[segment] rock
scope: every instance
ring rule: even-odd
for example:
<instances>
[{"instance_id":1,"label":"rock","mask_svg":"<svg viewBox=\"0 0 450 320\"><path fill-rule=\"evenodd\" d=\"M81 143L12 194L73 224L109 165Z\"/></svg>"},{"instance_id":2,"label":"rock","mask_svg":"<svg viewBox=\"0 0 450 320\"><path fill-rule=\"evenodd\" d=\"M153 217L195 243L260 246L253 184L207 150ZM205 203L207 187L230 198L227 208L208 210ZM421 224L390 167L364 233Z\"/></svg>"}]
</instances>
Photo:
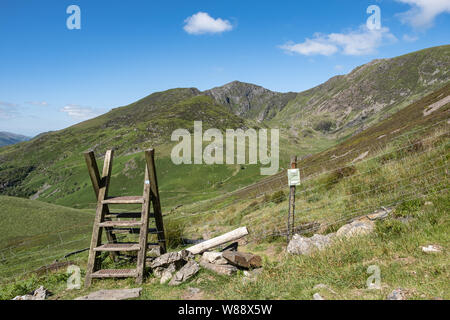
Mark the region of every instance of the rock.
<instances>
[{"instance_id":1,"label":"rock","mask_svg":"<svg viewBox=\"0 0 450 320\"><path fill-rule=\"evenodd\" d=\"M315 293L313 296L313 299L316 300L325 300L319 293Z\"/></svg>"},{"instance_id":2,"label":"rock","mask_svg":"<svg viewBox=\"0 0 450 320\"><path fill-rule=\"evenodd\" d=\"M219 274L223 275L227 275L229 276L237 272L238 269L236 267L229 264L224 264L222 265L209 263L202 260L201 259L200 265L205 268Z\"/></svg>"},{"instance_id":3,"label":"rock","mask_svg":"<svg viewBox=\"0 0 450 320\"><path fill-rule=\"evenodd\" d=\"M426 206L432 206L433 204L433 202L429 201L427 201L423 204Z\"/></svg>"},{"instance_id":4,"label":"rock","mask_svg":"<svg viewBox=\"0 0 450 320\"><path fill-rule=\"evenodd\" d=\"M181 298L184 300L199 300L203 299L203 292L202 290L198 288L188 287L186 291L182 296Z\"/></svg>"},{"instance_id":5,"label":"rock","mask_svg":"<svg viewBox=\"0 0 450 320\"><path fill-rule=\"evenodd\" d=\"M394 290L387 296L387 300L406 300L406 292L404 289L398 288Z\"/></svg>"},{"instance_id":6,"label":"rock","mask_svg":"<svg viewBox=\"0 0 450 320\"><path fill-rule=\"evenodd\" d=\"M365 235L371 233L374 229L374 223L371 221L367 220L365 221L354 221L341 227L336 233L337 238L338 237L344 237L349 238L351 237Z\"/></svg>"},{"instance_id":7,"label":"rock","mask_svg":"<svg viewBox=\"0 0 450 320\"><path fill-rule=\"evenodd\" d=\"M222 256L222 252L204 252L202 256L202 260L209 263L218 264L226 264L229 262Z\"/></svg>"},{"instance_id":8,"label":"rock","mask_svg":"<svg viewBox=\"0 0 450 320\"><path fill-rule=\"evenodd\" d=\"M423 252L428 253L438 253L442 251L442 247L438 245L429 245L426 247L422 246L421 248Z\"/></svg>"},{"instance_id":9,"label":"rock","mask_svg":"<svg viewBox=\"0 0 450 320\"><path fill-rule=\"evenodd\" d=\"M287 247L287 251L292 254L309 254L315 250L321 250L331 244L334 234L324 235L315 234L309 238L305 237L295 234L292 238Z\"/></svg>"},{"instance_id":10,"label":"rock","mask_svg":"<svg viewBox=\"0 0 450 320\"><path fill-rule=\"evenodd\" d=\"M47 289L46 289L42 286L41 286L35 290L32 294L29 294L21 296L17 296L11 300L45 300L48 294Z\"/></svg>"},{"instance_id":11,"label":"rock","mask_svg":"<svg viewBox=\"0 0 450 320\"><path fill-rule=\"evenodd\" d=\"M387 218L392 211L393 210L392 208L388 208L382 207L382 209L378 210L371 214L367 215L367 218L370 220L379 220Z\"/></svg>"},{"instance_id":12,"label":"rock","mask_svg":"<svg viewBox=\"0 0 450 320\"><path fill-rule=\"evenodd\" d=\"M260 268L262 265L262 260L260 256L254 255L250 253L234 251L225 251L222 255L227 261L236 266L237 266L249 269L250 268Z\"/></svg>"},{"instance_id":13,"label":"rock","mask_svg":"<svg viewBox=\"0 0 450 320\"><path fill-rule=\"evenodd\" d=\"M124 300L139 297L143 288L135 288L133 289L121 289L103 290L97 291L89 294L89 295L76 298L75 300Z\"/></svg>"},{"instance_id":14,"label":"rock","mask_svg":"<svg viewBox=\"0 0 450 320\"><path fill-rule=\"evenodd\" d=\"M149 250L147 251L147 255L151 256L152 257L157 257L161 256L161 247L159 246L155 247L153 247Z\"/></svg>"},{"instance_id":15,"label":"rock","mask_svg":"<svg viewBox=\"0 0 450 320\"><path fill-rule=\"evenodd\" d=\"M259 269L255 269L248 271L244 271L244 278L242 279L243 283L256 281L257 278L259 274L261 274L263 270L263 268L257 268Z\"/></svg>"},{"instance_id":16,"label":"rock","mask_svg":"<svg viewBox=\"0 0 450 320\"><path fill-rule=\"evenodd\" d=\"M194 256L193 254L186 250L182 250L178 252L170 252L162 255L153 260L150 266L153 270L159 267L167 268L170 264L175 263L177 269L182 266L189 260L193 258Z\"/></svg>"},{"instance_id":17,"label":"rock","mask_svg":"<svg viewBox=\"0 0 450 320\"><path fill-rule=\"evenodd\" d=\"M39 288L35 290L33 294L34 298L34 300L45 300L47 296L47 290L42 286L39 287Z\"/></svg>"},{"instance_id":18,"label":"rock","mask_svg":"<svg viewBox=\"0 0 450 320\"><path fill-rule=\"evenodd\" d=\"M200 267L198 263L192 260L190 260L177 272L175 274L172 278L169 284L173 286L178 285L186 281L193 276L199 271Z\"/></svg>"},{"instance_id":19,"label":"rock","mask_svg":"<svg viewBox=\"0 0 450 320\"><path fill-rule=\"evenodd\" d=\"M161 274L161 276L160 283L163 284L169 281L172 277L174 272L176 272L176 268L174 263L173 263L169 265L169 267L164 270Z\"/></svg>"}]
</instances>

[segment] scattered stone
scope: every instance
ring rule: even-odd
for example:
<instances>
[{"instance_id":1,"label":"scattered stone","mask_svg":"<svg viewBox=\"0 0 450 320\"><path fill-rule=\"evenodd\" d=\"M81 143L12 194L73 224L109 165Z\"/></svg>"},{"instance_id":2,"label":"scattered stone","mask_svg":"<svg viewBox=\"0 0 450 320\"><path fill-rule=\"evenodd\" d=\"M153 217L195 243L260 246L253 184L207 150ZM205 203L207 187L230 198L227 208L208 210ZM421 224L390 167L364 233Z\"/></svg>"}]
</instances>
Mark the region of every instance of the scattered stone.
<instances>
[{"instance_id":1,"label":"scattered stone","mask_svg":"<svg viewBox=\"0 0 450 320\"><path fill-rule=\"evenodd\" d=\"M409 216L404 216L406 217L401 217L397 218L397 220L404 224L408 224L415 219L413 218L415 217Z\"/></svg>"},{"instance_id":2,"label":"scattered stone","mask_svg":"<svg viewBox=\"0 0 450 320\"><path fill-rule=\"evenodd\" d=\"M438 245L429 245L426 247L422 246L421 248L423 252L428 253L438 253L442 251L442 247Z\"/></svg>"},{"instance_id":3,"label":"scattered stone","mask_svg":"<svg viewBox=\"0 0 450 320\"><path fill-rule=\"evenodd\" d=\"M233 265L249 269L250 268L260 268L262 265L262 260L260 256L249 253L244 252L232 251L227 251L223 252L223 258L224 258Z\"/></svg>"},{"instance_id":4,"label":"scattered stone","mask_svg":"<svg viewBox=\"0 0 450 320\"><path fill-rule=\"evenodd\" d=\"M383 207L379 210L378 210L371 214L367 215L367 218L370 220L381 220L387 218L393 210L392 208L387 208Z\"/></svg>"},{"instance_id":5,"label":"scattered stone","mask_svg":"<svg viewBox=\"0 0 450 320\"><path fill-rule=\"evenodd\" d=\"M251 281L256 281L257 278L259 274L261 274L263 270L263 268L257 268L259 269L255 269L248 271L245 270L243 273L244 273L244 278L242 279L243 283L245 283Z\"/></svg>"},{"instance_id":6,"label":"scattered stone","mask_svg":"<svg viewBox=\"0 0 450 320\"><path fill-rule=\"evenodd\" d=\"M123 300L135 298L139 297L143 288L134 288L132 289L120 289L104 290L100 290L89 294L89 295L76 298L75 300Z\"/></svg>"},{"instance_id":7,"label":"scattered stone","mask_svg":"<svg viewBox=\"0 0 450 320\"><path fill-rule=\"evenodd\" d=\"M204 252L202 256L202 260L209 263L218 264L226 264L229 262L222 256L222 252Z\"/></svg>"},{"instance_id":8,"label":"scattered stone","mask_svg":"<svg viewBox=\"0 0 450 320\"><path fill-rule=\"evenodd\" d=\"M354 221L341 227L336 233L337 238L338 237L344 237L349 238L351 237L365 235L371 233L374 229L374 223L371 221L367 220L365 221Z\"/></svg>"},{"instance_id":9,"label":"scattered stone","mask_svg":"<svg viewBox=\"0 0 450 320\"><path fill-rule=\"evenodd\" d=\"M289 243L287 249L288 252L292 254L309 254L315 250L321 250L331 244L334 233L330 233L332 234L324 235L315 234L309 238L305 237L295 234Z\"/></svg>"},{"instance_id":10,"label":"scattered stone","mask_svg":"<svg viewBox=\"0 0 450 320\"><path fill-rule=\"evenodd\" d=\"M147 254L152 257L157 257L161 256L161 247L159 246L155 246L157 247L152 247L151 249L147 251Z\"/></svg>"},{"instance_id":11,"label":"scattered stone","mask_svg":"<svg viewBox=\"0 0 450 320\"><path fill-rule=\"evenodd\" d=\"M193 276L199 271L200 267L198 263L192 260L190 260L178 271L174 275L169 283L169 285L175 286L180 284L186 281Z\"/></svg>"},{"instance_id":12,"label":"scattered stone","mask_svg":"<svg viewBox=\"0 0 450 320\"><path fill-rule=\"evenodd\" d=\"M406 300L406 292L405 290L401 288L398 288L394 290L387 296L387 300Z\"/></svg>"},{"instance_id":13,"label":"scattered stone","mask_svg":"<svg viewBox=\"0 0 450 320\"><path fill-rule=\"evenodd\" d=\"M423 204L426 206L432 206L433 204L433 202L429 201L427 201Z\"/></svg>"},{"instance_id":14,"label":"scattered stone","mask_svg":"<svg viewBox=\"0 0 450 320\"><path fill-rule=\"evenodd\" d=\"M173 263L169 265L169 267L164 270L161 275L160 283L163 284L167 282L172 278L173 274L174 273L176 272L176 268L174 263Z\"/></svg>"},{"instance_id":15,"label":"scattered stone","mask_svg":"<svg viewBox=\"0 0 450 320\"><path fill-rule=\"evenodd\" d=\"M316 300L325 300L319 293L315 293L313 296L313 299Z\"/></svg>"},{"instance_id":16,"label":"scattered stone","mask_svg":"<svg viewBox=\"0 0 450 320\"><path fill-rule=\"evenodd\" d=\"M186 262L194 257L194 255L190 252L186 250L182 250L178 252L170 252L162 255L153 260L150 266L153 269L160 267L167 268L170 264L175 263L175 265L177 269L185 264Z\"/></svg>"},{"instance_id":17,"label":"scattered stone","mask_svg":"<svg viewBox=\"0 0 450 320\"><path fill-rule=\"evenodd\" d=\"M182 296L181 298L184 300L199 300L203 299L203 292L201 289L192 287L188 287L186 291Z\"/></svg>"},{"instance_id":18,"label":"scattered stone","mask_svg":"<svg viewBox=\"0 0 450 320\"><path fill-rule=\"evenodd\" d=\"M11 300L45 300L48 295L48 291L42 286L41 286L35 290L32 294L23 295L21 296L17 296Z\"/></svg>"},{"instance_id":19,"label":"scattered stone","mask_svg":"<svg viewBox=\"0 0 450 320\"><path fill-rule=\"evenodd\" d=\"M203 260L201 260L200 265L205 268L219 274L223 275L227 275L229 276L237 272L238 269L236 267L229 264L224 264L222 265L209 263Z\"/></svg>"}]
</instances>

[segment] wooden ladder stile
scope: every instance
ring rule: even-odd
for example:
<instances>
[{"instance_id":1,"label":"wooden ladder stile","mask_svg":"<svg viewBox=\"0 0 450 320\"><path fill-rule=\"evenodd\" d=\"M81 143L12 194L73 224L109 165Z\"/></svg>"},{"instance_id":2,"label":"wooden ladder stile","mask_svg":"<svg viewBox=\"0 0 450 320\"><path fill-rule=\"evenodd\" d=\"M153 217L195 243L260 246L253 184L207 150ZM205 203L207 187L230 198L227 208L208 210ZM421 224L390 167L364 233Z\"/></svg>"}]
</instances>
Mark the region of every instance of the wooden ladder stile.
<instances>
[{"instance_id":1,"label":"wooden ladder stile","mask_svg":"<svg viewBox=\"0 0 450 320\"><path fill-rule=\"evenodd\" d=\"M166 252L166 243L155 168L154 155L154 149L145 150L145 159L146 163L143 196L108 197L108 192L112 169L113 150L108 150L105 155L102 176L100 176L93 151L85 153L85 159L97 199L97 204L86 274L85 287L90 287L93 278L112 278L135 277L138 284L142 283L144 278L146 254L148 243L148 233L157 233L158 245L162 254ZM137 258L136 269L101 269L100 253L107 251L115 261L118 257L118 252L137 252ZM142 204L141 212L112 213L108 207L112 204ZM138 243L118 243L115 232L124 232L139 233ZM148 228L150 216L155 219L156 228ZM108 243L102 244L102 229L105 229ZM132 218L134 220L118 220L116 219ZM153 213L149 212L153 206Z\"/></svg>"}]
</instances>

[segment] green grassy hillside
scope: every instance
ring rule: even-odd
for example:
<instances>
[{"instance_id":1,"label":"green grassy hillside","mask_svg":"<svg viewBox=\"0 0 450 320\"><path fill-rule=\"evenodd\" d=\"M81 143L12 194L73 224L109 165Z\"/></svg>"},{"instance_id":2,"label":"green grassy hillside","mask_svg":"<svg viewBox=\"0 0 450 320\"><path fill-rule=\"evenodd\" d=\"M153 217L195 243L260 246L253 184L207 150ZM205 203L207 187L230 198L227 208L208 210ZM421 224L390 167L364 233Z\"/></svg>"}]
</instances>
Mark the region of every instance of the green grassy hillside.
<instances>
[{"instance_id":1,"label":"green grassy hillside","mask_svg":"<svg viewBox=\"0 0 450 320\"><path fill-rule=\"evenodd\" d=\"M216 202L206 202L208 211L201 209L199 204L177 210L165 217L165 225L171 228L171 234L178 237L198 238L205 234L215 236L240 226L247 226L251 234L240 245L240 249L263 255L263 271L254 281L245 280L242 271L231 277L220 276L203 269L195 278L178 287L160 285L158 279L151 275L146 278L141 299L186 299L190 286L202 289L201 299L309 299L318 291L325 299L384 299L394 289L403 287L408 299L449 298L448 282L449 272L448 248L450 244L448 211L449 203L448 163L450 146L448 116L448 104L423 118L423 111L428 109L429 104L445 96L442 90L412 106L410 112L417 110L415 122L410 117L411 126L370 152L368 157L352 163L353 156L339 162L339 168L352 168L348 170L333 170L329 164L323 170L315 171L296 189L296 209L295 224L297 232L310 237L313 233L326 234L333 232L353 218L365 216L384 207L392 210L388 218L376 222L374 232L368 235L337 242L327 249L308 256L292 256L285 252L286 243L287 187L282 188L284 196L272 196L270 186L259 186L267 194L258 198L248 192L237 200L232 198ZM65 290L67 276L62 270L42 276L32 275L0 287L1 298L9 298L43 284L52 291L58 299L70 299L101 289L134 286L133 279L96 281L88 290ZM381 271L381 290L369 290L366 285L367 267L377 265ZM402 113L382 123L368 135L382 136L389 121L399 120L406 115ZM442 252L433 254L423 253L420 247L431 244L443 247ZM341 156L347 152L348 140L330 151ZM88 254L77 255L76 262L84 272ZM365 140L362 132L353 142ZM424 122L417 121L421 111ZM107 258L105 264L114 266ZM313 288L322 283L322 288ZM179 231L173 233L175 226ZM322 157L322 161L331 159Z\"/></svg>"},{"instance_id":2,"label":"green grassy hillside","mask_svg":"<svg viewBox=\"0 0 450 320\"><path fill-rule=\"evenodd\" d=\"M72 251L89 246L94 215L93 211L79 210L38 201L6 196L0 196L0 218L2 222L0 226L0 281L4 282L10 277L25 274L61 258L66 254Z\"/></svg>"},{"instance_id":3,"label":"green grassy hillside","mask_svg":"<svg viewBox=\"0 0 450 320\"><path fill-rule=\"evenodd\" d=\"M446 45L422 50L398 57L388 59L376 60L356 68L347 75L334 77L323 84L309 90L299 93L296 98L291 101L274 117L270 123L283 125L283 127L295 133L303 128L311 130L317 135L335 135L342 137L367 128L415 101L441 87L450 80L449 70L450 66L450 45Z\"/></svg>"}]
</instances>

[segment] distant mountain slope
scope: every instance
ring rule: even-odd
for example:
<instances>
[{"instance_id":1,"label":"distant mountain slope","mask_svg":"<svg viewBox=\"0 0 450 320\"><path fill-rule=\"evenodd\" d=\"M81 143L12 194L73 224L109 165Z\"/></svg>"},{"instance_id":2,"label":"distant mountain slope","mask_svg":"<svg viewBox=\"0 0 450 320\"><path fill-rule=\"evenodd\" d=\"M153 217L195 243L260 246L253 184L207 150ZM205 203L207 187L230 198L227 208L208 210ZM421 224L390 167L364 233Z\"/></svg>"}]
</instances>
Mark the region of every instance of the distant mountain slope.
<instances>
[{"instance_id":1,"label":"distant mountain slope","mask_svg":"<svg viewBox=\"0 0 450 320\"><path fill-rule=\"evenodd\" d=\"M318 132L346 134L365 129L374 123L385 118L402 108L441 87L450 80L450 45L446 45L422 50L398 57L390 59L375 60L365 65L358 67L346 75L333 77L323 84L309 90L300 93L281 110L274 118L271 123L276 124L283 124L287 127L302 128L312 128Z\"/></svg>"},{"instance_id":2,"label":"distant mountain slope","mask_svg":"<svg viewBox=\"0 0 450 320\"><path fill-rule=\"evenodd\" d=\"M8 132L0 132L0 147L17 143L29 140L30 138L26 136L12 133Z\"/></svg>"},{"instance_id":3,"label":"distant mountain slope","mask_svg":"<svg viewBox=\"0 0 450 320\"><path fill-rule=\"evenodd\" d=\"M296 93L291 92L287 93L280 93L271 91L260 86L236 81L234 81L223 86L214 88L203 92L203 93L212 97L219 103L227 107L232 112L245 118L250 118L259 121L270 119L286 106L288 102L296 97Z\"/></svg>"}]
</instances>

